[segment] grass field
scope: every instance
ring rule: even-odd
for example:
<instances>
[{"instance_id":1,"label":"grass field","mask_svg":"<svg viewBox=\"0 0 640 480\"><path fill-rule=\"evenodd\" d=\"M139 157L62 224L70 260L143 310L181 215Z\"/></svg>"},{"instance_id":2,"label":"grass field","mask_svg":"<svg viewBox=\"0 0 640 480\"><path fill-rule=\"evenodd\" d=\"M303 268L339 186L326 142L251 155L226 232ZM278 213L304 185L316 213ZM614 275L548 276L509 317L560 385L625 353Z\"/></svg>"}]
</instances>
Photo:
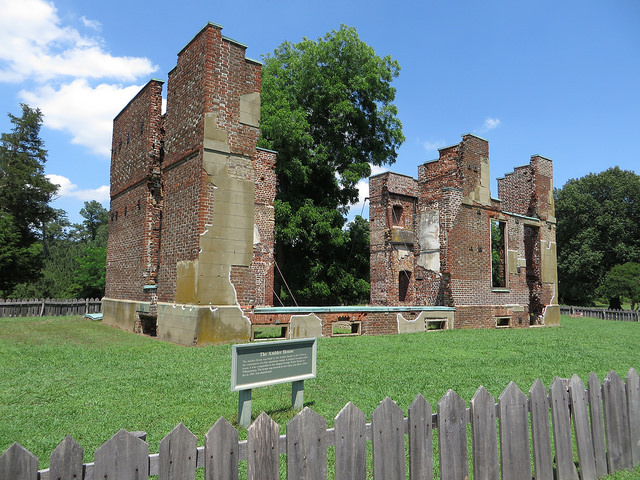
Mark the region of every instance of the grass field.
<instances>
[{"instance_id":1,"label":"grass field","mask_svg":"<svg viewBox=\"0 0 640 480\"><path fill-rule=\"evenodd\" d=\"M49 454L68 433L85 448L85 461L93 461L93 451L121 428L146 431L151 453L158 451L158 442L179 422L183 422L203 444L206 431L222 416L233 423L237 420L238 393L230 392L231 346L184 347L120 331L79 317L0 319L0 453L17 441L40 459L39 468L47 467ZM602 380L612 368L624 379L630 367L640 370L640 324L563 317L560 328L440 331L392 336L319 338L316 379L305 381L305 404L326 418L330 427L341 408L350 400L369 417L380 401L389 395L405 412L417 394L421 392L434 407L450 387L469 402L478 387L483 384L496 399L511 380L526 393L537 377L548 387L555 376L568 377L576 373L585 381L592 370ZM253 390L253 417L265 410L282 428L296 413L290 410L291 392L290 383ZM640 478L639 472L616 475L616 479ZM246 437L246 430L240 429L240 437Z\"/></svg>"}]
</instances>

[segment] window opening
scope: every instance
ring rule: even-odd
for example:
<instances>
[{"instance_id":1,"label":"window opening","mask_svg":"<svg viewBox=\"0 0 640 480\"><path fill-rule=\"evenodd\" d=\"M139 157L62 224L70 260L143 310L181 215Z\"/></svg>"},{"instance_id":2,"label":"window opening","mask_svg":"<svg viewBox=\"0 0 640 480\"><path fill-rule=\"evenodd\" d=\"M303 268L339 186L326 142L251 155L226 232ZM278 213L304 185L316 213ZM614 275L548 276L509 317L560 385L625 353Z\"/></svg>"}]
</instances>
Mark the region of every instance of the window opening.
<instances>
[{"instance_id":1,"label":"window opening","mask_svg":"<svg viewBox=\"0 0 640 480\"><path fill-rule=\"evenodd\" d=\"M491 220L491 249L492 255L491 259L492 273L492 287L497 288L506 288L506 265L505 230L505 223L497 220Z\"/></svg>"},{"instance_id":2,"label":"window opening","mask_svg":"<svg viewBox=\"0 0 640 480\"><path fill-rule=\"evenodd\" d=\"M403 207L400 205L394 205L392 209L392 221L394 226L397 226L401 224L401 222L403 211Z\"/></svg>"},{"instance_id":3,"label":"window opening","mask_svg":"<svg viewBox=\"0 0 640 480\"><path fill-rule=\"evenodd\" d=\"M427 331L440 330L445 330L446 328L446 320L443 320L440 319L436 320L427 320Z\"/></svg>"},{"instance_id":4,"label":"window opening","mask_svg":"<svg viewBox=\"0 0 640 480\"><path fill-rule=\"evenodd\" d=\"M526 282L529 292L529 301L530 325L541 324L544 305L541 301L542 288L541 273L541 257L539 236L540 238L539 227L524 225L524 241L526 265Z\"/></svg>"},{"instance_id":5,"label":"window opening","mask_svg":"<svg viewBox=\"0 0 640 480\"><path fill-rule=\"evenodd\" d=\"M337 321L332 323L332 336L351 336L360 335L361 331L361 321L356 321L352 322L348 316L339 316Z\"/></svg>"},{"instance_id":6,"label":"window opening","mask_svg":"<svg viewBox=\"0 0 640 480\"><path fill-rule=\"evenodd\" d=\"M152 314L140 312L138 315L141 323L141 329L143 334L155 337L157 334L157 316Z\"/></svg>"},{"instance_id":7,"label":"window opening","mask_svg":"<svg viewBox=\"0 0 640 480\"><path fill-rule=\"evenodd\" d=\"M406 270L404 270L399 272L398 283L398 289L399 293L398 297L399 301L406 301L410 282L411 272Z\"/></svg>"},{"instance_id":8,"label":"window opening","mask_svg":"<svg viewBox=\"0 0 640 480\"><path fill-rule=\"evenodd\" d=\"M274 324L276 325L252 325L252 341L267 340L275 340L286 339L288 336L288 325Z\"/></svg>"},{"instance_id":9,"label":"window opening","mask_svg":"<svg viewBox=\"0 0 640 480\"><path fill-rule=\"evenodd\" d=\"M496 319L496 327L499 328L505 328L510 327L510 322L511 318L509 317L499 317L497 318Z\"/></svg>"}]
</instances>

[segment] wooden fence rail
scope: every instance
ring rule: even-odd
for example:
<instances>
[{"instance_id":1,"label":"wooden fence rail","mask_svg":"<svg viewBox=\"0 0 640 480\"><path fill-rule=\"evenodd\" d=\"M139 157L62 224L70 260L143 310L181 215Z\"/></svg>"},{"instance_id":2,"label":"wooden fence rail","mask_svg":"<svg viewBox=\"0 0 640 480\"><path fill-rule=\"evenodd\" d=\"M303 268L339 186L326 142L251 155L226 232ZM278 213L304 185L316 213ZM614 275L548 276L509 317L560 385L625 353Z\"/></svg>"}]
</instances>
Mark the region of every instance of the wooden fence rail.
<instances>
[{"instance_id":1,"label":"wooden fence rail","mask_svg":"<svg viewBox=\"0 0 640 480\"><path fill-rule=\"evenodd\" d=\"M0 478L15 480L79 479L92 480L141 480L157 474L159 480L195 479L196 469L204 469L204 479L238 479L239 461L247 461L247 478L264 480L279 479L280 455L286 455L287 479L327 479L327 447L335 446L335 479L365 479L367 475L367 448L371 449L373 478L387 480L406 479L407 451L409 479L434 479L434 430L438 432L439 479L465 479L469 476L468 429L471 436L471 456L474 479L531 479L554 479L562 480L593 479L621 470L631 469L640 463L640 378L632 367L624 381L612 370L602 382L592 372L586 388L579 376L554 380L548 392L539 380L535 381L527 396L512 381L496 401L484 387L479 388L467 408L466 401L450 389L437 404L436 413L423 395L418 395L409 408L407 419L392 399L386 398L371 415L371 423L366 423L365 414L350 402L336 415L334 428L327 429L325 418L306 408L287 423L286 435L280 435L280 426L263 412L248 429L247 440L239 441L238 431L222 417L207 432L203 447L197 447L197 439L181 422L159 443L159 453L150 455L148 443L122 429L95 451L93 463L83 464L83 449L68 435L50 455L50 468L38 471L38 459L16 442L0 456ZM578 461L574 463L572 427Z\"/></svg>"},{"instance_id":2,"label":"wooden fence rail","mask_svg":"<svg viewBox=\"0 0 640 480\"><path fill-rule=\"evenodd\" d=\"M569 306L560 306L560 313L566 315L573 315L619 321L633 321L637 322L640 321L640 310L611 310L598 308Z\"/></svg>"},{"instance_id":3,"label":"wooden fence rail","mask_svg":"<svg viewBox=\"0 0 640 480\"><path fill-rule=\"evenodd\" d=\"M102 309L101 299L66 299L62 300L48 299L12 299L0 300L0 318L7 317L29 317L52 316L79 315L83 315L95 313L100 313Z\"/></svg>"}]
</instances>

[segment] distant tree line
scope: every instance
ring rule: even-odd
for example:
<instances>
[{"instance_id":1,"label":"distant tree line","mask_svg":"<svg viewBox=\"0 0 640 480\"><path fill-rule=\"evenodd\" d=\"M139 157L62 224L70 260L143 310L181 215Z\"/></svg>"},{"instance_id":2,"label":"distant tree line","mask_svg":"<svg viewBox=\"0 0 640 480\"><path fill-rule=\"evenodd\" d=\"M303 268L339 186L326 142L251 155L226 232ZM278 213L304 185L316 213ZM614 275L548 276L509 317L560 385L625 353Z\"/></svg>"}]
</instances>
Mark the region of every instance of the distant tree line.
<instances>
[{"instance_id":1,"label":"distant tree line","mask_svg":"<svg viewBox=\"0 0 640 480\"><path fill-rule=\"evenodd\" d=\"M73 298L102 297L104 293L108 212L98 201L86 201L80 213L84 219L81 224L70 224L65 211L52 208L50 204L55 197L58 187L50 182L43 173L47 158L40 132L43 117L41 111L22 104L22 113L20 117L8 114L13 127L10 133L2 133L0 139L0 298Z\"/></svg>"}]
</instances>

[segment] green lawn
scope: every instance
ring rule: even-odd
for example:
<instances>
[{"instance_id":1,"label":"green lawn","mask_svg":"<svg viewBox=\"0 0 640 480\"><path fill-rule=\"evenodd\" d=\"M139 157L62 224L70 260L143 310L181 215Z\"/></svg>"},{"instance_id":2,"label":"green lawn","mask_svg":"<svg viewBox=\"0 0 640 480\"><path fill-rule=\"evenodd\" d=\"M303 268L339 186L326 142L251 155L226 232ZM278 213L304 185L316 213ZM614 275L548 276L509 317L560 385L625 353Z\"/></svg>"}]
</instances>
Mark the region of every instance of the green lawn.
<instances>
[{"instance_id":1,"label":"green lawn","mask_svg":"<svg viewBox=\"0 0 640 480\"><path fill-rule=\"evenodd\" d=\"M93 461L93 451L121 428L146 431L151 452L157 452L159 442L180 420L197 436L202 446L206 432L221 415L233 423L237 420L238 394L230 392L231 346L184 347L124 332L78 317L0 319L0 453L16 440L40 459L40 468L47 467L49 454L66 435L70 434L85 448L85 461ZM511 380L526 393L537 377L548 387L555 376L569 377L576 372L585 382L591 370L602 380L610 369L615 369L624 379L630 367L640 369L640 324L564 317L560 328L438 331L394 336L320 338L318 344L317 379L305 381L305 404L326 418L331 427L335 416L349 400L370 416L380 401L389 396L406 412L416 395L421 392L434 407L450 387L469 402L479 385L484 385L496 399ZM290 408L291 394L290 383L253 390L253 416L265 411L283 427L294 415ZM628 474L614 478L627 479L640 477Z\"/></svg>"}]
</instances>

